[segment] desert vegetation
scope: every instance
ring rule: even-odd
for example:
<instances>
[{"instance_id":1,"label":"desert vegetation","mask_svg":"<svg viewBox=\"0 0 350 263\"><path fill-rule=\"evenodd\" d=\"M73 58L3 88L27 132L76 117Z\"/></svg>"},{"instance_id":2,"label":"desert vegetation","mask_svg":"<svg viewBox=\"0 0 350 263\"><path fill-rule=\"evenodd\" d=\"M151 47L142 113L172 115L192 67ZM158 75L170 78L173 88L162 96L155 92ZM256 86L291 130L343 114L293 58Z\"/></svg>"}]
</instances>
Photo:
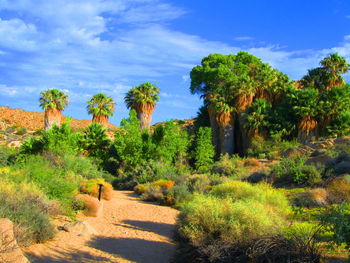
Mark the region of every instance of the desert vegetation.
<instances>
[{"instance_id":1,"label":"desert vegetation","mask_svg":"<svg viewBox=\"0 0 350 263\"><path fill-rule=\"evenodd\" d=\"M104 94L97 94L88 102L87 111L93 115L93 123L85 129L73 130L68 120L60 124L57 117L68 103L68 97L58 90L49 90L41 94L40 102L45 112L45 130L32 135L19 149L0 148L0 199L5 205L0 208L0 217L7 217L16 224L16 235L21 244L46 241L54 236L54 230L50 221L57 213L74 217L80 209L93 209L99 183L104 185L103 199L109 200L113 189L132 189L144 200L175 207L180 210L177 237L178 244L177 262L322 262L323 258L331 256L346 260L349 246L350 158L350 88L341 75L349 70L349 64L337 54L331 54L322 60L319 67L311 70L300 80L292 81L288 76L246 51L230 55L212 54L204 58L199 66L192 68L190 92L201 96L203 103L194 121L170 120L151 127L152 114L159 99L160 90L153 84L146 82L130 90L125 97L125 103L131 111L112 135L106 124L116 108L113 99Z\"/></svg>"}]
</instances>

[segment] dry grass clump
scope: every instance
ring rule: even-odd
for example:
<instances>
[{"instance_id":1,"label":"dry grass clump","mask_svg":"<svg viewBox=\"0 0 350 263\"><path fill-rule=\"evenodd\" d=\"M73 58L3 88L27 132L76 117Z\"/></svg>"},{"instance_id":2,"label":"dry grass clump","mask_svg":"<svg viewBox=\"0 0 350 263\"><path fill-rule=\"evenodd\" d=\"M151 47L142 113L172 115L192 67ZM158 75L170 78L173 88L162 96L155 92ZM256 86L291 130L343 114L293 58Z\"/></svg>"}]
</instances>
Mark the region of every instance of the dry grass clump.
<instances>
[{"instance_id":1,"label":"dry grass clump","mask_svg":"<svg viewBox=\"0 0 350 263\"><path fill-rule=\"evenodd\" d=\"M97 178L93 179L84 179L80 186L80 192L91 195L91 196L98 197L99 189L99 184L103 184L102 191L102 198L106 200L111 200L113 192L113 188L111 184L107 182L102 178Z\"/></svg>"},{"instance_id":2,"label":"dry grass clump","mask_svg":"<svg viewBox=\"0 0 350 263\"><path fill-rule=\"evenodd\" d=\"M82 203L82 207L84 210L84 215L93 217L97 217L99 214L101 209L101 205L100 201L96 198L86 194L81 194L77 196L76 199Z\"/></svg>"},{"instance_id":3,"label":"dry grass clump","mask_svg":"<svg viewBox=\"0 0 350 263\"><path fill-rule=\"evenodd\" d=\"M329 194L326 189L322 188L316 188L308 191L302 192L297 194L296 199L295 197L294 202L297 206L308 207L325 207L328 203L327 199L328 199Z\"/></svg>"},{"instance_id":4,"label":"dry grass clump","mask_svg":"<svg viewBox=\"0 0 350 263\"><path fill-rule=\"evenodd\" d=\"M345 202L350 202L350 175L345 175L345 176L338 178L336 178L329 183L326 187L327 190L329 194L328 199L331 203L338 204Z\"/></svg>"},{"instance_id":5,"label":"dry grass clump","mask_svg":"<svg viewBox=\"0 0 350 263\"><path fill-rule=\"evenodd\" d=\"M245 160L244 161L244 166L247 167L247 166L254 167L260 166L261 164L258 159L253 158L249 158Z\"/></svg>"}]
</instances>

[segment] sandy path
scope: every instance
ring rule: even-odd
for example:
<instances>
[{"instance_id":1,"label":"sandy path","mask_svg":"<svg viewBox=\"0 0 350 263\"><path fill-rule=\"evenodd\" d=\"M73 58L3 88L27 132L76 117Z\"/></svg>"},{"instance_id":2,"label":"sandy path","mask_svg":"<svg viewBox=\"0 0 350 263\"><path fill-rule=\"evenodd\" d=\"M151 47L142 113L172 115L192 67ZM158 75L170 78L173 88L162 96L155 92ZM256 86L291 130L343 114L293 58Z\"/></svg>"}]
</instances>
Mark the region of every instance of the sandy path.
<instances>
[{"instance_id":1,"label":"sandy path","mask_svg":"<svg viewBox=\"0 0 350 263\"><path fill-rule=\"evenodd\" d=\"M97 218L87 217L81 217L78 219L86 221L99 233L95 236L87 237L81 237L60 230L54 240L41 244L33 245L25 251L31 262L36 263L52 262L59 263L110 262L164 263L168 263L175 252L175 246L172 240L173 233L175 225L175 221L178 211L174 209L140 201L138 197L130 191L115 191L111 201L104 201L104 206L103 215Z\"/></svg>"}]
</instances>

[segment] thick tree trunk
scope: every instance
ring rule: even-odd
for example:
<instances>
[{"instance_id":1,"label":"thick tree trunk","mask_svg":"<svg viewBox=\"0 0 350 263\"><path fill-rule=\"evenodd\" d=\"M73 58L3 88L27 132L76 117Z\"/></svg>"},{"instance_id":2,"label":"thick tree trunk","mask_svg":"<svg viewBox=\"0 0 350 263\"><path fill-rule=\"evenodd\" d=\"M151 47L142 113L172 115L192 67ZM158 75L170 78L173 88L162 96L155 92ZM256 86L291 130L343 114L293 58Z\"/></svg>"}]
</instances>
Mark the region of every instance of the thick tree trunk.
<instances>
[{"instance_id":1,"label":"thick tree trunk","mask_svg":"<svg viewBox=\"0 0 350 263\"><path fill-rule=\"evenodd\" d=\"M238 114L238 118L239 128L241 134L240 149L241 150L240 154L245 155L246 155L249 147L249 135L244 126L245 122L246 122L246 118L243 113L244 112L242 112Z\"/></svg>"},{"instance_id":2,"label":"thick tree trunk","mask_svg":"<svg viewBox=\"0 0 350 263\"><path fill-rule=\"evenodd\" d=\"M298 139L298 141L305 144L311 141L313 137L317 137L319 135L317 134L318 128L318 122L316 121L314 117L306 115L301 120L299 124Z\"/></svg>"},{"instance_id":3,"label":"thick tree trunk","mask_svg":"<svg viewBox=\"0 0 350 263\"><path fill-rule=\"evenodd\" d=\"M210 124L212 132L212 143L215 149L216 155L217 158L220 154L220 129L216 119L216 115L214 110L209 106L208 109L209 116L210 120Z\"/></svg>"},{"instance_id":4,"label":"thick tree trunk","mask_svg":"<svg viewBox=\"0 0 350 263\"><path fill-rule=\"evenodd\" d=\"M218 114L217 116L217 120L219 125L220 131L220 153L223 154L233 154L234 152L234 127L232 113L227 113L223 114Z\"/></svg>"},{"instance_id":5,"label":"thick tree trunk","mask_svg":"<svg viewBox=\"0 0 350 263\"><path fill-rule=\"evenodd\" d=\"M312 141L312 138L316 138L317 136L317 134L316 129L315 129L311 131L300 130L299 128L298 135L298 140L299 142L304 144L308 143Z\"/></svg>"},{"instance_id":6,"label":"thick tree trunk","mask_svg":"<svg viewBox=\"0 0 350 263\"><path fill-rule=\"evenodd\" d=\"M150 130L151 123L152 119L152 115L153 111L139 111L138 113L137 111L138 117L138 118L140 121L140 126L141 130L146 129Z\"/></svg>"},{"instance_id":7,"label":"thick tree trunk","mask_svg":"<svg viewBox=\"0 0 350 263\"><path fill-rule=\"evenodd\" d=\"M45 130L51 129L54 123L59 126L61 125L62 120L63 116L61 112L55 108L50 108L45 111L44 118L44 125Z\"/></svg>"},{"instance_id":8,"label":"thick tree trunk","mask_svg":"<svg viewBox=\"0 0 350 263\"><path fill-rule=\"evenodd\" d=\"M102 125L105 129L108 123L109 119L110 118L106 115L103 115L95 116L94 114L92 121L93 123L97 123L102 124Z\"/></svg>"}]
</instances>

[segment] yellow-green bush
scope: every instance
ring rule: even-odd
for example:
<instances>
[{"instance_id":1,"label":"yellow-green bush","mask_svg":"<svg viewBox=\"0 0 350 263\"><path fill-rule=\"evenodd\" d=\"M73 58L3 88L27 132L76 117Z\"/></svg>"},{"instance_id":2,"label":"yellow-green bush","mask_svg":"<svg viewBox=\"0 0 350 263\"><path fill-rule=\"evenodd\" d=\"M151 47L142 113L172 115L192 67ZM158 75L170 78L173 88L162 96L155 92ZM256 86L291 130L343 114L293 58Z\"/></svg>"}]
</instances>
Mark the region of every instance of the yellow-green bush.
<instances>
[{"instance_id":1,"label":"yellow-green bush","mask_svg":"<svg viewBox=\"0 0 350 263\"><path fill-rule=\"evenodd\" d=\"M84 179L81 184L80 189L81 192L84 193L91 195L95 197L98 197L99 189L99 185L101 184L103 185L102 190L102 198L106 200L111 200L113 191L113 188L111 184L107 182L102 178L97 178L93 179Z\"/></svg>"},{"instance_id":2,"label":"yellow-green bush","mask_svg":"<svg viewBox=\"0 0 350 263\"><path fill-rule=\"evenodd\" d=\"M286 220L290 210L287 200L284 195L266 184L256 185L252 185L245 182L234 181L215 186L209 194L195 194L192 200L182 205L178 223L180 236L186 240L208 258L213 261L221 257L224 250L223 246L228 247L238 247L245 246L267 235L276 235L282 233L282 227L288 224Z\"/></svg>"},{"instance_id":3,"label":"yellow-green bush","mask_svg":"<svg viewBox=\"0 0 350 263\"><path fill-rule=\"evenodd\" d=\"M51 204L43 193L39 189L38 187L31 183L15 183L1 177L0 182L0 218L8 218L15 223L15 236L20 245L25 245L37 242L43 242L53 237L54 233L54 229L49 220L49 212L56 209L51 209Z\"/></svg>"},{"instance_id":4,"label":"yellow-green bush","mask_svg":"<svg viewBox=\"0 0 350 263\"><path fill-rule=\"evenodd\" d=\"M263 183L257 185L253 185L249 183L240 181L230 181L223 184L217 185L213 187L210 193L212 195L223 199L230 198L234 201L243 200L250 200L262 203L268 206L273 207L283 213L289 213L289 205L287 200L282 192L270 186L269 184Z\"/></svg>"}]
</instances>

